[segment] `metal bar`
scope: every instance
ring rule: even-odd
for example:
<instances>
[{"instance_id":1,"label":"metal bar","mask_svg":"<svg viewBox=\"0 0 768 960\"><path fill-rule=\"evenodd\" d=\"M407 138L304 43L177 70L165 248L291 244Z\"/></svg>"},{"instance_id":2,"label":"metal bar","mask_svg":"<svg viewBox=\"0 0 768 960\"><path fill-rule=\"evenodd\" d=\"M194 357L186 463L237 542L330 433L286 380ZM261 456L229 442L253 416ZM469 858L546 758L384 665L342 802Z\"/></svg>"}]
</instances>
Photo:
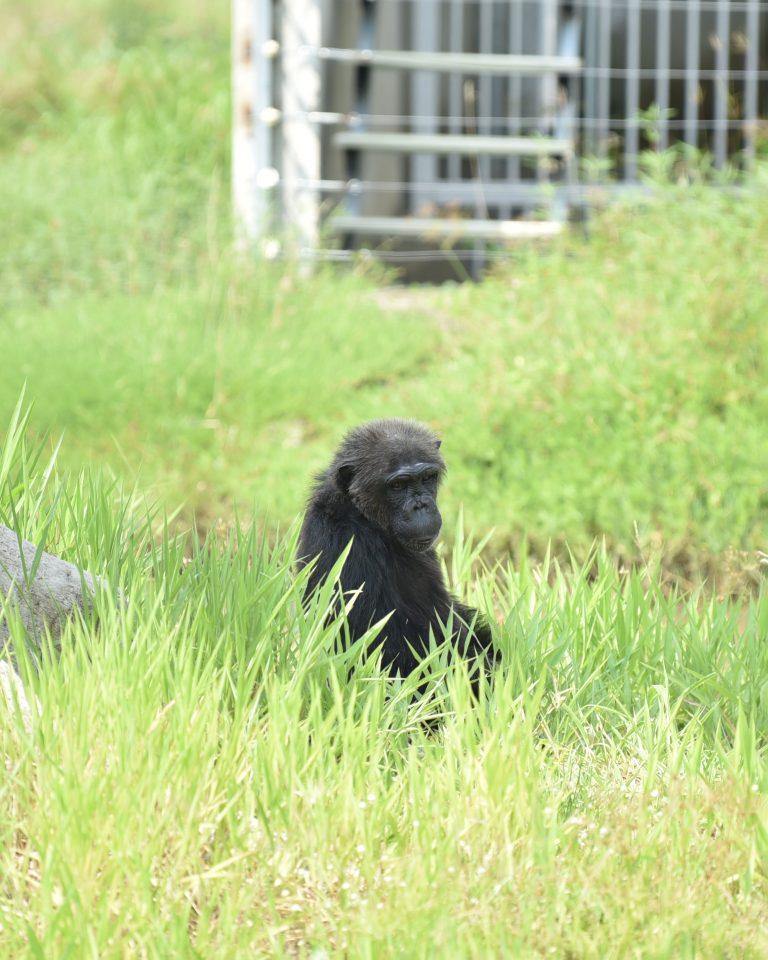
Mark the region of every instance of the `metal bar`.
<instances>
[{"instance_id":1,"label":"metal bar","mask_svg":"<svg viewBox=\"0 0 768 960\"><path fill-rule=\"evenodd\" d=\"M362 260L374 259L381 262L411 265L415 263L444 262L455 263L457 259L465 257L469 252L462 249L449 246L428 250L398 250L364 247L357 250L329 249L301 251L301 257L313 261L325 261L345 263L358 263ZM514 255L508 250L488 250L484 259L496 262L509 262Z\"/></svg>"},{"instance_id":2,"label":"metal bar","mask_svg":"<svg viewBox=\"0 0 768 960\"><path fill-rule=\"evenodd\" d=\"M556 49L556 36L557 14L555 5L556 0L541 0L538 5L539 27L539 43L540 55L550 60ZM541 75L538 86L539 106L540 121L538 127L540 134L545 135L552 133L552 123L556 102L557 72L549 72ZM549 182L550 178L549 164L539 163L537 169L537 179L542 183Z\"/></svg>"},{"instance_id":3,"label":"metal bar","mask_svg":"<svg viewBox=\"0 0 768 960\"><path fill-rule=\"evenodd\" d=\"M598 44L598 62L604 72L599 79L597 93L597 116L599 123L597 134L597 152L599 156L604 158L608 156L610 124L611 47L610 42L611 16L611 0L602 0L599 11Z\"/></svg>"},{"instance_id":4,"label":"metal bar","mask_svg":"<svg viewBox=\"0 0 768 960\"><path fill-rule=\"evenodd\" d=\"M325 47L320 47L316 53L320 59L335 62L357 64L367 64L373 67L420 71L507 75L516 73L522 75L538 76L553 72L564 74L581 72L583 65L581 58L573 57L472 53L461 53L430 51L360 50ZM425 17L426 8L417 3L415 11L417 22Z\"/></svg>"},{"instance_id":5,"label":"metal bar","mask_svg":"<svg viewBox=\"0 0 768 960\"><path fill-rule=\"evenodd\" d=\"M597 68L586 68L581 72L587 76L597 76L609 74L615 78L625 77L628 71L623 68L614 68L610 71ZM671 68L666 72L668 79L685 79L686 73L685 68ZM701 68L698 75L703 79L716 79L718 75L717 69L706 70ZM656 78L658 74L655 68L640 69L639 74L641 78L650 79ZM728 75L731 80L746 78L746 70L729 70ZM757 70L757 76L759 80L768 80L768 69Z\"/></svg>"},{"instance_id":6,"label":"metal bar","mask_svg":"<svg viewBox=\"0 0 768 960\"><path fill-rule=\"evenodd\" d=\"M319 189L328 194L371 191L379 193L387 191L400 192L409 187L428 187L435 203L456 203L470 205L473 197L473 184L467 180L457 183L440 182L420 185L409 182L319 180L306 184L307 189ZM540 207L549 192L547 185L540 185L533 181L526 181L515 184L490 184L487 192L489 203L500 205L506 203L516 207L533 208ZM594 203L595 187L590 184L575 184L562 188L570 205ZM638 192L637 184L617 182L603 184L600 189L606 196L627 191Z\"/></svg>"},{"instance_id":7,"label":"metal bar","mask_svg":"<svg viewBox=\"0 0 768 960\"><path fill-rule=\"evenodd\" d=\"M549 190L546 185L540 185L532 180L515 183L494 182L484 185L484 193L487 204L495 207L505 205L528 209L539 208L548 198ZM474 202L476 189L473 183L466 181L455 183L441 183L435 185L434 197L435 203L457 203L469 207Z\"/></svg>"},{"instance_id":8,"label":"metal bar","mask_svg":"<svg viewBox=\"0 0 768 960\"><path fill-rule=\"evenodd\" d=\"M759 36L760 0L751 0L748 6L746 20L746 38L747 46L745 58L745 71L747 75L745 79L744 108L744 129L745 151L747 160L750 165L754 162L755 154L755 144L758 121L758 85L757 74L759 59Z\"/></svg>"},{"instance_id":9,"label":"metal bar","mask_svg":"<svg viewBox=\"0 0 768 960\"><path fill-rule=\"evenodd\" d=\"M410 181L348 181L323 179L306 183L306 189L319 189L326 193L365 192L369 190L377 192L388 191L400 192L408 186L430 188L436 201L444 202L457 201L471 202L473 184L467 180L457 183L440 182L433 184L414 184ZM540 185L533 181L525 181L517 184L494 184L489 186L488 192L492 202L501 204L507 201L516 206L539 205L549 192L547 185ZM596 188L590 184L575 184L564 188L570 204L594 202ZM636 194L640 188L635 184L616 181L600 185L600 194L605 196L626 193ZM753 189L751 195L763 197L768 195L768 190L757 191ZM745 191L740 187L732 187L731 192L744 195ZM652 188L641 188L649 197L653 192ZM297 186L302 187L301 180Z\"/></svg>"},{"instance_id":10,"label":"metal bar","mask_svg":"<svg viewBox=\"0 0 768 960\"><path fill-rule=\"evenodd\" d=\"M550 60L554 58L564 61L579 60L578 56L565 57L557 54L557 36L558 14L557 7L559 0L545 0L540 6L541 55ZM553 119L557 104L557 76L568 72L557 70L548 72L542 76L541 87L542 101L541 106L546 126L542 132L551 133Z\"/></svg>"},{"instance_id":11,"label":"metal bar","mask_svg":"<svg viewBox=\"0 0 768 960\"><path fill-rule=\"evenodd\" d=\"M659 0L657 8L657 31L655 97L659 113L658 122L658 137L657 146L659 150L664 150L668 145L668 126L670 67L670 0Z\"/></svg>"},{"instance_id":12,"label":"metal bar","mask_svg":"<svg viewBox=\"0 0 768 960\"><path fill-rule=\"evenodd\" d=\"M286 113L295 117L291 122L283 125L282 156L283 212L287 239L296 242L301 246L312 247L317 245L319 225L319 196L315 191L296 191L296 179L312 180L320 177L320 139L318 126L305 118L319 107L320 81L319 63L305 56L307 47L317 47L321 40L320 0L282 0L282 105Z\"/></svg>"},{"instance_id":13,"label":"metal bar","mask_svg":"<svg viewBox=\"0 0 768 960\"><path fill-rule=\"evenodd\" d=\"M450 130L453 135L461 135L463 119L462 86L462 77L457 73L449 75L448 84L448 98L450 118ZM451 53L455 54L463 52L464 5L463 0L451 0L449 31L449 42ZM461 175L461 159L457 156L451 156L448 160L448 175L450 179L459 180Z\"/></svg>"},{"instance_id":14,"label":"metal bar","mask_svg":"<svg viewBox=\"0 0 768 960\"><path fill-rule=\"evenodd\" d=\"M515 155L523 157L568 156L572 149L571 141L542 137L514 137L428 134L370 133L341 132L334 135L333 142L342 149L365 149L388 152L442 154L458 153L465 156L502 156Z\"/></svg>"},{"instance_id":15,"label":"metal bar","mask_svg":"<svg viewBox=\"0 0 768 960\"><path fill-rule=\"evenodd\" d=\"M328 225L335 233L354 233L366 235L432 236L444 238L470 239L527 240L557 236L563 229L562 223L547 221L507 221L393 217L342 217L330 218Z\"/></svg>"},{"instance_id":16,"label":"metal bar","mask_svg":"<svg viewBox=\"0 0 768 960\"><path fill-rule=\"evenodd\" d=\"M628 122L625 139L624 152L625 157L624 174L626 180L636 180L638 171L639 135L639 125L638 118L640 91L639 77L641 36L640 31L640 7L639 0L630 0L627 17L626 54L629 75L626 80L625 97L625 109Z\"/></svg>"},{"instance_id":17,"label":"metal bar","mask_svg":"<svg viewBox=\"0 0 768 960\"><path fill-rule=\"evenodd\" d=\"M569 140L573 146L573 152L566 160L564 175L554 198L552 211L553 219L568 219L568 188L574 186L578 179L578 167L575 156L577 118L579 109L578 90L578 76L558 78L561 85L558 108L553 133L556 138ZM580 44L580 21L573 7L568 11L562 10L558 32L558 53L562 55L571 55L578 52Z\"/></svg>"},{"instance_id":18,"label":"metal bar","mask_svg":"<svg viewBox=\"0 0 768 960\"><path fill-rule=\"evenodd\" d=\"M491 160L487 155L475 159L473 163L477 190L475 202L475 216L488 218L488 207L483 195L483 186L491 179ZM495 113L492 100L492 86L493 78L486 72L478 77L474 107L475 118ZM479 8L479 47L483 54L493 54L493 18L495 6L486 5ZM477 120L475 124L475 132L486 137L492 136L493 132L490 124L485 120Z\"/></svg>"},{"instance_id":19,"label":"metal bar","mask_svg":"<svg viewBox=\"0 0 768 960\"><path fill-rule=\"evenodd\" d=\"M643 9L651 10L656 9L663 5L671 10L685 12L689 5L689 0L641 0ZM425 5L443 6L449 0L377 0L378 4L395 3L406 5L418 3ZM507 2L511 3L514 0L461 0L467 9L474 6L478 7L484 4L492 6ZM751 0L728 0L729 8L732 13L745 12L749 9ZM700 0L702 10L716 11L720 0ZM611 0L612 9L616 11L628 8L632 0ZM570 0L570 4L583 9L595 0ZM526 0L530 4L535 6L540 0ZM353 0L346 0L351 4Z\"/></svg>"},{"instance_id":20,"label":"metal bar","mask_svg":"<svg viewBox=\"0 0 768 960\"><path fill-rule=\"evenodd\" d=\"M509 89L509 99L507 109L510 118L507 128L507 133L514 136L520 135L521 125L520 119L523 113L522 102L522 80L520 74L511 74L508 79ZM511 0L509 10L509 49L511 54L518 55L522 52L523 11L523 0ZM518 157L512 157L506 161L506 175L508 180L517 180L520 176L520 163Z\"/></svg>"},{"instance_id":21,"label":"metal bar","mask_svg":"<svg viewBox=\"0 0 768 960\"><path fill-rule=\"evenodd\" d=\"M672 10L686 11L690 0L642 0L643 9L657 9L663 5ZM441 7L447 0L376 0L380 3L396 3L407 4L415 2L425 5L432 4ZM462 0L466 7L487 5L491 6L512 0ZM748 9L751 0L728 0L731 11L736 12L742 12ZM702 9L715 11L720 0L701 0ZM612 8L616 10L625 9L630 4L631 0L611 0ZM570 0L580 7L587 7L594 0ZM534 7L540 0L528 0Z\"/></svg>"},{"instance_id":22,"label":"metal bar","mask_svg":"<svg viewBox=\"0 0 768 960\"><path fill-rule=\"evenodd\" d=\"M729 17L728 0L719 0L717 11L716 41L716 71L717 75L714 83L715 89L715 118L714 151L715 162L718 167L724 166L727 159L728 81L728 63L730 39L729 34Z\"/></svg>"},{"instance_id":23,"label":"metal bar","mask_svg":"<svg viewBox=\"0 0 768 960\"><path fill-rule=\"evenodd\" d=\"M354 108L356 119L355 128L357 132L366 132L369 114L370 70L369 65L358 65L354 71L355 93ZM372 47L374 36L374 19L376 6L372 0L362 0L362 5L358 39L360 47ZM358 179L362 177L362 156L359 150L351 150L346 152L347 174L350 179ZM362 194L350 194L347 200L347 212L351 215L360 215L362 211Z\"/></svg>"},{"instance_id":24,"label":"metal bar","mask_svg":"<svg viewBox=\"0 0 768 960\"><path fill-rule=\"evenodd\" d=\"M508 2L492 6L492 53L505 54L510 53L506 40L508 29L509 13ZM497 116L504 113L507 99L509 76L492 76L491 81L491 114ZM505 161L497 160L491 163L491 177L498 179L505 179ZM494 124L491 120L489 133L503 136L506 132L505 125Z\"/></svg>"},{"instance_id":25,"label":"metal bar","mask_svg":"<svg viewBox=\"0 0 768 960\"><path fill-rule=\"evenodd\" d=\"M626 68L612 67L614 68L588 67L581 70L580 74L586 77L595 77L608 76L613 79L626 77L629 73ZM687 71L683 68L677 69L670 68L666 72L667 79L685 79ZM658 71L654 68L648 68L639 70L639 76L644 79L658 79ZM702 78L716 79L719 73L715 68L711 70L700 70L698 75ZM746 70L730 70L728 74L730 79L743 79L746 75ZM757 79L762 80L768 79L768 69L757 70Z\"/></svg>"},{"instance_id":26,"label":"metal bar","mask_svg":"<svg viewBox=\"0 0 768 960\"><path fill-rule=\"evenodd\" d=\"M272 128L265 120L272 105L272 62L264 53L265 46L272 38L272 0L232 0L232 77L233 99L232 144L232 201L241 244L254 241L265 230L270 204L264 185L272 179L264 171L273 171Z\"/></svg>"},{"instance_id":27,"label":"metal bar","mask_svg":"<svg viewBox=\"0 0 768 960\"><path fill-rule=\"evenodd\" d=\"M584 66L584 62L590 62L589 57L583 59L578 58L581 65L579 69L565 70L566 74L593 79L603 77L615 79L625 78L629 76L630 72L626 67L619 67ZM665 74L667 79L686 79L688 72L686 68L667 68ZM641 79L658 79L658 70L654 67L640 69L637 73ZM715 79L718 75L718 70L699 70L699 77ZM732 70L728 72L731 79L744 79L747 75L746 70ZM759 69L756 73L757 80L768 80L768 69ZM446 64L434 72L450 72L452 69L446 60ZM474 68L467 68L464 72L473 73L481 72ZM449 57L454 56L448 52L434 55ZM536 76L546 72L542 70L538 70L530 76ZM472 54L463 54L462 57L483 56ZM502 69L497 72L507 75L507 71ZM587 116L593 116L595 111L587 112ZM553 64L551 68L558 72L557 67ZM352 58L347 62L354 63L356 59ZM406 51L402 56L411 56ZM459 70L461 64L453 68ZM414 69L426 69L421 66ZM522 71L524 76L528 71ZM417 54L420 58L423 54ZM585 42L590 38L586 37Z\"/></svg>"},{"instance_id":28,"label":"metal bar","mask_svg":"<svg viewBox=\"0 0 768 960\"><path fill-rule=\"evenodd\" d=\"M566 192L570 206L572 203L573 189L580 189L581 179L581 169L578 157L584 153L584 132L588 126L583 107L584 88L582 75L571 75L567 80L569 95L572 100L574 156L570 162L570 166L573 182L568 184ZM574 50L577 54L582 50L584 42L584 20L580 2L575 2L572 9L572 15L574 43Z\"/></svg>"},{"instance_id":29,"label":"metal bar","mask_svg":"<svg viewBox=\"0 0 768 960\"><path fill-rule=\"evenodd\" d=\"M597 44L596 40L597 26L597 12L595 0L581 0L584 4L584 61L591 66L590 72L584 74L585 80L583 87L584 101L584 117L592 119L597 117L597 71L594 66L597 62ZM597 125L587 127L582 148L582 156L596 153Z\"/></svg>"},{"instance_id":30,"label":"metal bar","mask_svg":"<svg viewBox=\"0 0 768 960\"><path fill-rule=\"evenodd\" d=\"M453 182L439 180L435 183L415 184L410 181L380 181L323 179L306 183L307 189L318 189L325 193L335 193L348 195L369 193L400 193L409 188L429 189L433 201L448 203L453 202L469 206L474 200L476 186L468 180ZM549 187L531 181L525 181L517 183L496 182L486 185L486 196L489 203L495 205L507 204L526 207L539 205L548 197Z\"/></svg>"},{"instance_id":31,"label":"metal bar","mask_svg":"<svg viewBox=\"0 0 768 960\"><path fill-rule=\"evenodd\" d=\"M366 117L366 126L396 125L419 122L425 119L434 119L440 123L449 124L453 117L448 115L441 115L425 117L408 114L371 114ZM357 129L361 119L354 113L336 113L312 111L307 115L300 115L300 119L323 125L346 126ZM631 118L611 118L611 126L627 128L633 124ZM685 127L685 119L670 119L668 123L669 129L683 131ZM496 116L480 117L490 123L502 125L510 118L503 115ZM288 122L296 118L294 114L285 114L281 111L272 111L272 115L278 119ZM599 122L594 118L580 118L579 124L585 128L596 127ZM728 129L743 129L743 120L739 118L728 119ZM538 121L539 116L521 117L521 123L533 125ZM702 120L698 126L702 129L714 129L714 121ZM731 70L730 77L746 78L746 71L741 71L737 74Z\"/></svg>"},{"instance_id":32,"label":"metal bar","mask_svg":"<svg viewBox=\"0 0 768 960\"><path fill-rule=\"evenodd\" d=\"M684 139L690 146L698 147L699 72L701 15L700 0L689 0L689 7L686 18L686 67L685 90L685 116Z\"/></svg>"},{"instance_id":33,"label":"metal bar","mask_svg":"<svg viewBox=\"0 0 768 960\"><path fill-rule=\"evenodd\" d=\"M414 113L423 117L414 127L416 132L408 136L435 136L438 127L435 118L439 112L439 83L435 72L425 72L424 67L425 60L421 60L421 65L411 76L411 101ZM431 58L445 58L445 54L437 54L440 7L430 4L415 3L412 7L412 38L431 49L424 54L419 54L420 58L426 58L427 65ZM437 182L438 166L435 155L418 155L410 158L410 177L415 182ZM410 196L412 209L417 212L424 206L432 202L430 192L412 190ZM392 59L388 65L403 68L405 63L413 64L413 54L407 51L390 52ZM375 56L380 57L381 52L376 52ZM397 134L394 139L402 139Z\"/></svg>"}]
</instances>

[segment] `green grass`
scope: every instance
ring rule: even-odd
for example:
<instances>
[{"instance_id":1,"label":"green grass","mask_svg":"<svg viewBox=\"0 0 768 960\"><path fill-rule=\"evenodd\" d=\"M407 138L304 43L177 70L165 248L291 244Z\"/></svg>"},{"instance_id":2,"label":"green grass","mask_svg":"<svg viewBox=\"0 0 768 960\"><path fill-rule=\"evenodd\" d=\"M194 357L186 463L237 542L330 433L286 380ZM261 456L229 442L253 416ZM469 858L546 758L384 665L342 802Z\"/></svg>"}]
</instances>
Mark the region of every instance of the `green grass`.
<instances>
[{"instance_id":1,"label":"green grass","mask_svg":"<svg viewBox=\"0 0 768 960\"><path fill-rule=\"evenodd\" d=\"M326 625L327 591L305 615L299 602L301 583L291 572L292 535L270 546L253 526L200 544L194 538L155 535L156 522L140 501L95 474L65 475L50 469L22 423L11 432L0 474L0 521L108 578L96 604L100 625L72 622L56 658L46 654L40 674L24 669L34 715L29 732L14 714L0 710L0 749L7 772L0 786L0 955L10 957L409 956L762 957L768 947L768 870L767 668L768 594L734 603L677 596L661 588L655 571L622 575L604 553L582 571L505 566L483 571L470 544L460 538L445 562L453 587L494 614L503 666L473 709L464 671L444 667L436 650L430 699L414 699L417 679L391 684L357 649L335 654L338 625ZM429 734L424 719L442 715L441 729Z\"/></svg>"}]
</instances>

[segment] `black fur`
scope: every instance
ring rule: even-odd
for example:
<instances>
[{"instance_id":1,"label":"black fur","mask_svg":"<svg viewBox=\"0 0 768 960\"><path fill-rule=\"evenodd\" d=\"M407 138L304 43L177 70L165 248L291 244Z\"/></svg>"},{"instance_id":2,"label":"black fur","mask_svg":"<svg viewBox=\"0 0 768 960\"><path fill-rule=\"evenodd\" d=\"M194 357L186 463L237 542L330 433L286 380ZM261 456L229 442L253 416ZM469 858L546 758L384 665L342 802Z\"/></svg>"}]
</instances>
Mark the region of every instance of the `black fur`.
<instances>
[{"instance_id":1,"label":"black fur","mask_svg":"<svg viewBox=\"0 0 768 960\"><path fill-rule=\"evenodd\" d=\"M428 647L430 629L438 642L443 636L443 626L453 614L453 642L461 655L486 667L493 661L491 630L476 612L449 595L432 545L442 524L436 503L437 489L446 467L439 452L440 441L426 428L413 422L393 419L365 423L347 434L330 465L316 480L300 535L297 561L301 567L318 557L308 583L309 594L323 581L351 539L352 545L340 577L344 594L363 588L347 616L353 641L386 615L392 613L376 643L382 645L382 662L391 674L411 674Z\"/></svg>"}]
</instances>

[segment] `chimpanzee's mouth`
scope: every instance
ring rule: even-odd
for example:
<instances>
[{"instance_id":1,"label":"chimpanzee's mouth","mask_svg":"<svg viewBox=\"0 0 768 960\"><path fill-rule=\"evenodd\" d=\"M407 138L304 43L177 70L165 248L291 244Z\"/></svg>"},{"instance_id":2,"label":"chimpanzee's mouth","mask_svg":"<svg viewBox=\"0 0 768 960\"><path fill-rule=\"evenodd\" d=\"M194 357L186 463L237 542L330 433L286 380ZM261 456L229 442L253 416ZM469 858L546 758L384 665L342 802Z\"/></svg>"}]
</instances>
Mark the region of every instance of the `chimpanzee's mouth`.
<instances>
[{"instance_id":1,"label":"chimpanzee's mouth","mask_svg":"<svg viewBox=\"0 0 768 960\"><path fill-rule=\"evenodd\" d=\"M411 550L420 553L426 551L433 545L435 538L433 537L410 541L409 546Z\"/></svg>"}]
</instances>

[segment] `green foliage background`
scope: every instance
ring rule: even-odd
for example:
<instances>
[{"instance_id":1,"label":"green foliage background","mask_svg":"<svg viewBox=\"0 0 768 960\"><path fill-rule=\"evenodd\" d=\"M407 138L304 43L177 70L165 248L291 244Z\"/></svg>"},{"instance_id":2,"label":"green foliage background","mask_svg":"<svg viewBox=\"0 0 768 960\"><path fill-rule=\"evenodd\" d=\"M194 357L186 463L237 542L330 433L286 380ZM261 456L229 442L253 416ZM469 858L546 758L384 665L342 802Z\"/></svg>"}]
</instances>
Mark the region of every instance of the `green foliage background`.
<instances>
[{"instance_id":1,"label":"green foliage background","mask_svg":"<svg viewBox=\"0 0 768 960\"><path fill-rule=\"evenodd\" d=\"M470 528L495 531L491 549L518 552L524 537L539 557L551 539L563 558L569 549L583 558L597 536L622 563L663 552L667 569L690 584L707 575L726 586L754 580L754 555L768 543L765 424L768 420L768 316L766 174L759 169L748 193L669 188L658 202L631 202L603 216L585 240L577 234L545 252L522 250L486 284L390 294L361 273L323 270L307 281L287 266L234 260L230 250L228 36L225 12L202 4L94 2L2 4L3 51L12 79L0 92L0 174L3 376L0 382L0 411L10 412L25 381L34 407L32 429L66 434L64 462L104 464L204 525L240 506L271 526L288 523L301 509L310 479L348 427L369 416L400 415L429 421L443 435L450 472L444 503L449 517L463 504Z\"/></svg>"}]
</instances>

